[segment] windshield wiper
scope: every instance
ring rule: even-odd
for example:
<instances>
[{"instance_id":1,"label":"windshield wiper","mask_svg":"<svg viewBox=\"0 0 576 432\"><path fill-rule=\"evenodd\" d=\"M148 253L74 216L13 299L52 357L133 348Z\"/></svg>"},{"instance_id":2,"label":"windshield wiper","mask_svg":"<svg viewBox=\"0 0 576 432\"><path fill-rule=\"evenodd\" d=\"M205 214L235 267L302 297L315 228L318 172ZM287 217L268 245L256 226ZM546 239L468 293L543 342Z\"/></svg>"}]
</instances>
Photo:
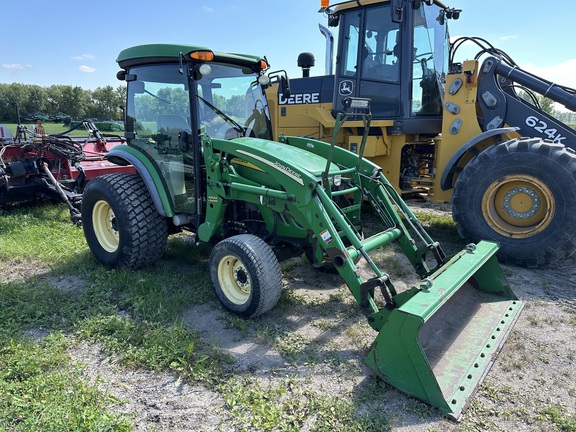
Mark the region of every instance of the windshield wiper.
<instances>
[{"instance_id":1,"label":"windshield wiper","mask_svg":"<svg viewBox=\"0 0 576 432\"><path fill-rule=\"evenodd\" d=\"M202 101L210 108L219 116L226 121L232 125L234 130L243 135L245 135L246 129L225 113L202 97L198 95L196 96Z\"/></svg>"}]
</instances>

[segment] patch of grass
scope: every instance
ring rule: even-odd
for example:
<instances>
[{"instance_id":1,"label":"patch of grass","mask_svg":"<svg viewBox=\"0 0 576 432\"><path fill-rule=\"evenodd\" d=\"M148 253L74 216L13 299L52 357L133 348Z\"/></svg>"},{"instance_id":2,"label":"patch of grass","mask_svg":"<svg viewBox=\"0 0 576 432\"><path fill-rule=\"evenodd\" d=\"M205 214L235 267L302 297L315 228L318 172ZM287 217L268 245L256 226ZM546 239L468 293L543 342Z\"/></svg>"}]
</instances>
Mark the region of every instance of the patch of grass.
<instances>
[{"instance_id":1,"label":"patch of grass","mask_svg":"<svg viewBox=\"0 0 576 432\"><path fill-rule=\"evenodd\" d=\"M527 316L527 320L531 326L540 327L541 325L539 317L536 316L531 314Z\"/></svg>"},{"instance_id":2,"label":"patch of grass","mask_svg":"<svg viewBox=\"0 0 576 432\"><path fill-rule=\"evenodd\" d=\"M17 398L0 406L0 429L31 430L30 425L44 425L41 416L46 416L47 427L38 426L35 430L129 430L129 421L101 414L96 411L74 414L56 410L78 410L64 400L60 403L54 394L72 393L105 407L115 401L83 384L79 376L72 378L69 361L56 355L60 346L51 335L35 344L25 334L44 336L60 331L68 335L62 346L74 339L83 339L100 344L107 352L116 356L124 367L158 370L170 370L184 378L210 386L221 379L220 365L228 360L219 352L203 345L198 336L184 327L179 318L187 306L214 300L206 268L207 252L178 237L169 240L167 254L175 259L162 260L154 267L137 271L129 270L108 270L98 265L86 246L83 231L69 223L67 209L59 205L43 204L38 206L11 206L0 209L0 258L4 270L15 268L14 280L0 283L0 308L2 312L2 324L0 328L0 346L4 346L1 376L6 380L11 369L3 366L10 363L34 366L26 351L39 357L37 367L51 376L62 376L67 378L26 381L20 380L22 387L14 392L24 392L25 384L43 388L46 395L38 396L36 388L28 390L34 400L34 406L26 409L20 406ZM58 414L51 414L52 410L76 422L69 424L51 420ZM42 358L55 358L51 369L42 366ZM86 428L76 417L86 416ZM60 381L75 382L64 389ZM29 403L30 397L26 396L21 404ZM105 419L112 427L105 427Z\"/></svg>"},{"instance_id":3,"label":"patch of grass","mask_svg":"<svg viewBox=\"0 0 576 432\"><path fill-rule=\"evenodd\" d=\"M303 256L299 257L297 257L286 260L281 263L281 270L283 274L288 275L296 269L298 268L305 263L308 263L308 260Z\"/></svg>"},{"instance_id":4,"label":"patch of grass","mask_svg":"<svg viewBox=\"0 0 576 432\"><path fill-rule=\"evenodd\" d=\"M431 237L438 241L443 241L460 244L464 244L464 242L457 232L456 224L450 215L444 215L428 212L415 211L414 214L421 224L424 227Z\"/></svg>"},{"instance_id":5,"label":"patch of grass","mask_svg":"<svg viewBox=\"0 0 576 432\"><path fill-rule=\"evenodd\" d=\"M182 324L176 323L166 325L155 322L138 322L126 316L121 317L116 316L97 317L82 321L78 326L77 330L80 337L87 340L100 343L106 351L117 356L122 365L134 368L144 368L154 370L174 370L191 381L209 383L218 378L220 374L220 365L217 359L213 359L197 348L200 344L200 339L198 335L187 330Z\"/></svg>"},{"instance_id":6,"label":"patch of grass","mask_svg":"<svg viewBox=\"0 0 576 432\"><path fill-rule=\"evenodd\" d=\"M42 124L47 135L55 134L59 134L68 130L70 127L62 123L44 122ZM68 136L77 137L84 137L88 136L86 129L81 127L74 131ZM14 136L16 136L17 124L15 123L4 123L4 124L12 134ZM35 121L28 122L24 121L22 124L32 131L36 125Z\"/></svg>"},{"instance_id":7,"label":"patch of grass","mask_svg":"<svg viewBox=\"0 0 576 432\"><path fill-rule=\"evenodd\" d=\"M382 269L387 273L391 274L397 278L402 279L410 276L412 267L408 268L409 266L405 265L396 255L394 245L388 245L380 248L377 252L373 254L372 258L377 266Z\"/></svg>"},{"instance_id":8,"label":"patch of grass","mask_svg":"<svg viewBox=\"0 0 576 432\"><path fill-rule=\"evenodd\" d=\"M492 400L496 402L504 402L510 398L517 397L509 386L493 385L488 381L484 381L480 387L480 391L483 395Z\"/></svg>"},{"instance_id":9,"label":"patch of grass","mask_svg":"<svg viewBox=\"0 0 576 432\"><path fill-rule=\"evenodd\" d=\"M254 334L254 338L257 343L262 343L268 345L281 354L284 359L289 362L294 361L300 356L306 354L306 351L310 344L310 341L300 334L291 332L278 326L273 327L261 325L256 328Z\"/></svg>"},{"instance_id":10,"label":"patch of grass","mask_svg":"<svg viewBox=\"0 0 576 432\"><path fill-rule=\"evenodd\" d=\"M128 431L132 430L129 420L126 416L113 414L108 411L108 406L120 402L112 396L84 383L79 369L72 366L66 351L69 343L60 333L46 337L40 344L25 340L13 341L0 347L0 363L2 367L0 375L0 430L20 431L40 430L47 431L82 430L101 430Z\"/></svg>"},{"instance_id":11,"label":"patch of grass","mask_svg":"<svg viewBox=\"0 0 576 432\"><path fill-rule=\"evenodd\" d=\"M336 326L336 324L333 320L325 319L319 319L312 321L310 324L324 331L326 331L330 330Z\"/></svg>"},{"instance_id":12,"label":"patch of grass","mask_svg":"<svg viewBox=\"0 0 576 432\"><path fill-rule=\"evenodd\" d=\"M366 413L359 412L353 403L348 399L300 389L296 380L288 377L277 385L264 388L256 381L249 379L237 380L233 382L224 384L220 387L229 410L233 417L232 424L242 430L275 431L298 431L303 429L321 432L331 432L336 430L357 431L386 431L390 429L387 417L383 411Z\"/></svg>"},{"instance_id":13,"label":"patch of grass","mask_svg":"<svg viewBox=\"0 0 576 432\"><path fill-rule=\"evenodd\" d=\"M557 427L563 432L572 432L576 431L576 415L570 415L566 414L565 408L557 405L553 405L541 409L536 417L539 420L546 420L550 422Z\"/></svg>"},{"instance_id":14,"label":"patch of grass","mask_svg":"<svg viewBox=\"0 0 576 432\"><path fill-rule=\"evenodd\" d=\"M228 327L237 331L240 332L243 337L249 336L251 329L253 321L243 318L231 313L224 314L224 319Z\"/></svg>"},{"instance_id":15,"label":"patch of grass","mask_svg":"<svg viewBox=\"0 0 576 432\"><path fill-rule=\"evenodd\" d=\"M2 310L2 325L0 329L0 341L9 340L28 329L40 328L56 330L64 330L70 327L72 323L82 318L85 314L85 305L80 298L63 293L39 279L34 278L25 282L13 282L2 284L0 294L0 310Z\"/></svg>"},{"instance_id":16,"label":"patch of grass","mask_svg":"<svg viewBox=\"0 0 576 432\"><path fill-rule=\"evenodd\" d=\"M39 206L15 205L0 208L0 233L2 233L2 247L0 247L0 260L12 261L17 260L31 259L40 261L46 264L68 260L86 250L86 244L82 230L72 225L69 219L68 209L64 205L44 204ZM74 265L78 264L75 260Z\"/></svg>"}]
</instances>

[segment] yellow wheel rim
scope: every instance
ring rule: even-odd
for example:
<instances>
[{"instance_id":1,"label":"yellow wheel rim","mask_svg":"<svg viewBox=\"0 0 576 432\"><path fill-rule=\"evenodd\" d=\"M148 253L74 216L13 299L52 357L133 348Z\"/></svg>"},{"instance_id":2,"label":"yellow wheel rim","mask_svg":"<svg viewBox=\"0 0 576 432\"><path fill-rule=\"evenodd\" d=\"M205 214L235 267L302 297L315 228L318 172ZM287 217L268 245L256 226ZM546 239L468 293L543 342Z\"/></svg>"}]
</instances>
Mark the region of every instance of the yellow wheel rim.
<instances>
[{"instance_id":1,"label":"yellow wheel rim","mask_svg":"<svg viewBox=\"0 0 576 432\"><path fill-rule=\"evenodd\" d=\"M106 252L113 253L118 249L119 243L119 232L115 215L111 207L106 201L100 200L95 205L93 209L92 215L94 232L99 243Z\"/></svg>"},{"instance_id":2,"label":"yellow wheel rim","mask_svg":"<svg viewBox=\"0 0 576 432\"><path fill-rule=\"evenodd\" d=\"M484 218L493 230L504 236L515 238L526 238L540 233L549 226L553 218L555 210L555 202L554 197L547 185L538 179L527 175L509 175L501 178L491 184L484 194L482 202L482 210Z\"/></svg>"},{"instance_id":3,"label":"yellow wheel rim","mask_svg":"<svg viewBox=\"0 0 576 432\"><path fill-rule=\"evenodd\" d=\"M251 293L252 285L251 279L247 270L243 262L236 257L231 255L227 255L220 260L218 267L218 278L221 289L228 300L235 304L240 305L246 303Z\"/></svg>"}]
</instances>

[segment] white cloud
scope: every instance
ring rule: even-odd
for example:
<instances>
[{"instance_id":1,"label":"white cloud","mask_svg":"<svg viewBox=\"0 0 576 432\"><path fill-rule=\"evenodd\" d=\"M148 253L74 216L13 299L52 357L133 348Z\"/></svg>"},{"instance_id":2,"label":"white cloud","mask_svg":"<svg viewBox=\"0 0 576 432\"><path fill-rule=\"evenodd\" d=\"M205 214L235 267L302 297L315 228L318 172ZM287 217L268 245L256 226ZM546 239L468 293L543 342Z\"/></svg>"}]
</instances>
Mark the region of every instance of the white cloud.
<instances>
[{"instance_id":1,"label":"white cloud","mask_svg":"<svg viewBox=\"0 0 576 432\"><path fill-rule=\"evenodd\" d=\"M518 35L506 35L502 36L500 36L499 35L498 40L505 42L511 40L518 39Z\"/></svg>"},{"instance_id":2,"label":"white cloud","mask_svg":"<svg viewBox=\"0 0 576 432\"><path fill-rule=\"evenodd\" d=\"M576 58L567 60L559 64L550 66L536 66L530 63L521 65L521 68L535 75L555 84L576 89L576 78L573 73L574 68L576 68ZM559 103L555 103L555 108L561 111L568 111L565 107Z\"/></svg>"},{"instance_id":3,"label":"white cloud","mask_svg":"<svg viewBox=\"0 0 576 432\"><path fill-rule=\"evenodd\" d=\"M74 56L71 58L74 60L94 59L94 55L90 54L80 54L82 55Z\"/></svg>"},{"instance_id":4,"label":"white cloud","mask_svg":"<svg viewBox=\"0 0 576 432\"><path fill-rule=\"evenodd\" d=\"M95 68L84 65L80 65L82 66L79 66L78 70L85 73L92 73L96 71L96 69Z\"/></svg>"},{"instance_id":5,"label":"white cloud","mask_svg":"<svg viewBox=\"0 0 576 432\"><path fill-rule=\"evenodd\" d=\"M214 9L208 6L203 6L203 10L210 13L214 12Z\"/></svg>"},{"instance_id":6,"label":"white cloud","mask_svg":"<svg viewBox=\"0 0 576 432\"><path fill-rule=\"evenodd\" d=\"M21 70L30 69L34 67L30 64L2 64L2 69L9 70Z\"/></svg>"}]
</instances>

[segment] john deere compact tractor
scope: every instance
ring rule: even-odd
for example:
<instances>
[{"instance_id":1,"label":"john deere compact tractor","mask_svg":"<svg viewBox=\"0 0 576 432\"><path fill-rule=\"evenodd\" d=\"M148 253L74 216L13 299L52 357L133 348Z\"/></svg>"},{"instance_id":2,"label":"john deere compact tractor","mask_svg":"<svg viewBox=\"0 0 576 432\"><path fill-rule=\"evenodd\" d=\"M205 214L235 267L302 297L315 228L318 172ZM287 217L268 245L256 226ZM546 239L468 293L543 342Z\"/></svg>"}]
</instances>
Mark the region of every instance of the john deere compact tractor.
<instances>
[{"instance_id":1,"label":"john deere compact tractor","mask_svg":"<svg viewBox=\"0 0 576 432\"><path fill-rule=\"evenodd\" d=\"M90 181L83 194L82 217L86 239L94 255L104 266L138 268L155 262L163 255L169 234L183 229L195 234L199 242L215 242L210 258L209 270L216 296L226 310L249 319L271 310L281 295L280 261L303 253L316 267L331 266L341 275L376 336L365 360L378 376L390 384L458 418L499 351L523 306L511 291L494 256L499 245L487 242L472 244L448 259L437 242L431 239L376 165L363 157L365 135L356 154L334 144L301 137L281 136L274 141L264 89L276 80L288 95L287 79L281 74L267 74L267 59L248 55L217 53L205 48L185 45L144 45L123 50L117 60L122 70L117 76L127 82L126 145L115 146L106 158L119 165L133 165L137 173L104 175ZM409 260L422 282L400 293L386 272L371 259L371 252L394 241ZM336 130L345 123L369 131L371 118L369 99L349 98L337 118ZM379 221L378 232L366 233L363 213L368 206Z\"/></svg>"}]
</instances>

